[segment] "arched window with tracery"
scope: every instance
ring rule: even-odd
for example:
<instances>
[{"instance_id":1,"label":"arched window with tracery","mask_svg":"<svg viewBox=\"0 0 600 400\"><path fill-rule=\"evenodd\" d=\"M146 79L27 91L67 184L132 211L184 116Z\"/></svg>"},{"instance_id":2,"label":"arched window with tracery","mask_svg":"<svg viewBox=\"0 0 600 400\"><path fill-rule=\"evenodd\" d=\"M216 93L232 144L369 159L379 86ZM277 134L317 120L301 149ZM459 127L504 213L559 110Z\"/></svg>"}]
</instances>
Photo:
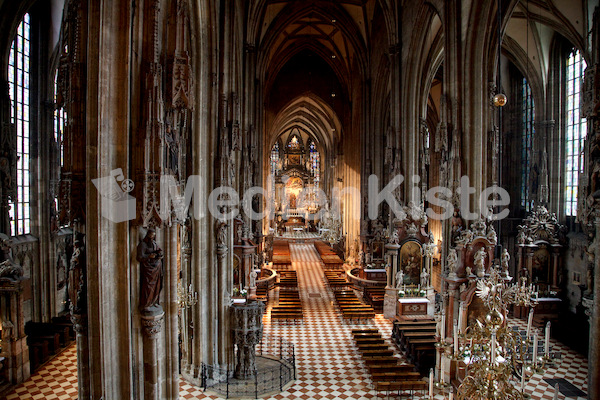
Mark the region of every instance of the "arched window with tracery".
<instances>
[{"instance_id":1,"label":"arched window with tracery","mask_svg":"<svg viewBox=\"0 0 600 400\"><path fill-rule=\"evenodd\" d=\"M522 120L521 143L521 205L526 211L530 211L531 201L530 190L531 184L530 180L531 170L531 163L533 140L535 132L534 122L535 120L535 106L531 88L526 78L522 79Z\"/></svg>"},{"instance_id":2,"label":"arched window with tracery","mask_svg":"<svg viewBox=\"0 0 600 400\"><path fill-rule=\"evenodd\" d=\"M17 194L16 199L9 203L9 211L11 235L21 235L30 233L30 170L29 166L30 148L30 48L30 14L25 14L18 27L10 49L8 71L9 92L11 101L11 122L16 128L17 164L16 182Z\"/></svg>"},{"instance_id":3,"label":"arched window with tracery","mask_svg":"<svg viewBox=\"0 0 600 400\"><path fill-rule=\"evenodd\" d=\"M586 119L582 117L580 110L581 104L580 105L583 75L586 68L586 64L578 49L574 48L567 57L566 66L566 117L565 156L566 160L565 179L565 216L575 216L577 211L578 186L579 182L579 174L583 172L584 161L583 154L583 146L587 131L587 126Z\"/></svg>"},{"instance_id":4,"label":"arched window with tracery","mask_svg":"<svg viewBox=\"0 0 600 400\"><path fill-rule=\"evenodd\" d=\"M315 142L311 141L309 145L310 161L310 171L313 177L315 187L319 187L320 179L320 155L317 149Z\"/></svg>"}]
</instances>

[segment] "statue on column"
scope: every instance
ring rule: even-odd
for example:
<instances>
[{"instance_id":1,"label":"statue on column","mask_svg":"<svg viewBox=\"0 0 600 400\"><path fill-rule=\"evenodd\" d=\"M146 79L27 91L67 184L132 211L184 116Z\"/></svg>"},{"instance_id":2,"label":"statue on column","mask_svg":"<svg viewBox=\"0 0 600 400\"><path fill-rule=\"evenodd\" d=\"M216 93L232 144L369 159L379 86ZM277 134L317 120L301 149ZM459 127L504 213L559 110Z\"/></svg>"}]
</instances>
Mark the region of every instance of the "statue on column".
<instances>
[{"instance_id":1,"label":"statue on column","mask_svg":"<svg viewBox=\"0 0 600 400\"><path fill-rule=\"evenodd\" d=\"M501 262L502 274L504 277L508 277L509 264L510 256L506 248L504 248L501 257Z\"/></svg>"},{"instance_id":2,"label":"statue on column","mask_svg":"<svg viewBox=\"0 0 600 400\"><path fill-rule=\"evenodd\" d=\"M486 248L482 247L475 253L474 258L474 263L476 275L479 277L483 277L485 274L485 249Z\"/></svg>"},{"instance_id":3,"label":"statue on column","mask_svg":"<svg viewBox=\"0 0 600 400\"><path fill-rule=\"evenodd\" d=\"M84 244L81 235L76 235L76 236L73 242L73 252L70 261L68 273L68 292L70 303L70 308L71 314L80 314L85 313L85 301L86 297L85 290L85 265L86 261Z\"/></svg>"},{"instance_id":4,"label":"statue on column","mask_svg":"<svg viewBox=\"0 0 600 400\"><path fill-rule=\"evenodd\" d=\"M426 269L427 268L423 268L421 273L420 276L420 284L422 289L429 287L429 274Z\"/></svg>"},{"instance_id":5,"label":"statue on column","mask_svg":"<svg viewBox=\"0 0 600 400\"><path fill-rule=\"evenodd\" d=\"M449 251L447 258L447 266L449 273L449 277L454 278L456 277L456 273L458 262L458 256L456 250L452 247Z\"/></svg>"},{"instance_id":6,"label":"statue on column","mask_svg":"<svg viewBox=\"0 0 600 400\"><path fill-rule=\"evenodd\" d=\"M3 278L7 279L11 281L17 281L22 279L24 274L23 267L15 263L12 258L11 251L11 239L6 235L0 232L0 279Z\"/></svg>"},{"instance_id":7,"label":"statue on column","mask_svg":"<svg viewBox=\"0 0 600 400\"><path fill-rule=\"evenodd\" d=\"M159 301L160 295L163 285L164 270L163 265L163 253L155 241L156 233L154 229L148 229L145 238L137 245L137 261L140 262L140 309L143 311L156 311L160 308Z\"/></svg>"},{"instance_id":8,"label":"statue on column","mask_svg":"<svg viewBox=\"0 0 600 400\"><path fill-rule=\"evenodd\" d=\"M396 288L400 288L402 285L404 281L404 273L402 269L400 269L396 274L395 278L396 282Z\"/></svg>"}]
</instances>

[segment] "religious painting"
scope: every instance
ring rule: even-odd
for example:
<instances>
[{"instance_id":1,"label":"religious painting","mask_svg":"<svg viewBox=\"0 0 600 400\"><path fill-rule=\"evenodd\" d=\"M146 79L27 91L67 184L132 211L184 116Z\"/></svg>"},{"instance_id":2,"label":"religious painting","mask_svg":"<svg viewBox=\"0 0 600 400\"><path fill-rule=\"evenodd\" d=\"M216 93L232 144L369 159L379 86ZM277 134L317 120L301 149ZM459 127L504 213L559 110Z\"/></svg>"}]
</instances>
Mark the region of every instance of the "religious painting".
<instances>
[{"instance_id":1,"label":"religious painting","mask_svg":"<svg viewBox=\"0 0 600 400\"><path fill-rule=\"evenodd\" d=\"M372 258L375 262L375 260L379 260L380 261L384 259L384 243L381 241L373 241L371 245Z\"/></svg>"},{"instance_id":2,"label":"religious painting","mask_svg":"<svg viewBox=\"0 0 600 400\"><path fill-rule=\"evenodd\" d=\"M420 244L414 241L408 241L401 247L400 256L400 265L404 273L404 283L410 285L418 285L420 282L420 277L422 265L422 256Z\"/></svg>"},{"instance_id":3,"label":"religious painting","mask_svg":"<svg viewBox=\"0 0 600 400\"><path fill-rule=\"evenodd\" d=\"M534 252L532 260L532 270L531 277L533 283L549 283L550 259L550 254L546 248L539 248Z\"/></svg>"},{"instance_id":4,"label":"religious painting","mask_svg":"<svg viewBox=\"0 0 600 400\"><path fill-rule=\"evenodd\" d=\"M483 302L477 295L473 295L472 301L468 307L467 316L467 323L469 327L477 323L477 320L484 322L487 314L488 309Z\"/></svg>"},{"instance_id":5,"label":"religious painting","mask_svg":"<svg viewBox=\"0 0 600 400\"><path fill-rule=\"evenodd\" d=\"M288 157L289 165L301 165L301 155L299 154L289 154Z\"/></svg>"}]
</instances>

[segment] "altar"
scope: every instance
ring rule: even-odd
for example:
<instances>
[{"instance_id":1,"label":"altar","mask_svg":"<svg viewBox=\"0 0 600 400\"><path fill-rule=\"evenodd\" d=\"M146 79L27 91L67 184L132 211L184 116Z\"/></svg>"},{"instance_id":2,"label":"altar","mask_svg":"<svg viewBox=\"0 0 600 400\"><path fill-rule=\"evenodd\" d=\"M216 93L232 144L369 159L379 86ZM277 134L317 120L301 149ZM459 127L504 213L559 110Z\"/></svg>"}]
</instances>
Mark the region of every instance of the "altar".
<instances>
[{"instance_id":1,"label":"altar","mask_svg":"<svg viewBox=\"0 0 600 400\"><path fill-rule=\"evenodd\" d=\"M413 297L415 298L399 298L397 306L397 315L401 316L428 315L428 306L430 301L426 298Z\"/></svg>"}]
</instances>

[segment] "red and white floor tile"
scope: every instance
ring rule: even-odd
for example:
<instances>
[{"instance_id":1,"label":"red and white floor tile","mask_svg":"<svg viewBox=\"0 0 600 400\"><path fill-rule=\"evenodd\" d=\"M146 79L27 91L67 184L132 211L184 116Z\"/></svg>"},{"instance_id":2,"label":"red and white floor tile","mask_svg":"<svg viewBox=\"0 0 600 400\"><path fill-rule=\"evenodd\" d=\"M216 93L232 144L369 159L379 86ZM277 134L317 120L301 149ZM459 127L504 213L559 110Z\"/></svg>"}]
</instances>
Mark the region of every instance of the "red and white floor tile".
<instances>
[{"instance_id":1,"label":"red and white floor tile","mask_svg":"<svg viewBox=\"0 0 600 400\"><path fill-rule=\"evenodd\" d=\"M343 324L334 305L332 292L325 286L320 259L312 244L291 244L292 269L297 271L299 288L303 306L304 318L302 325L283 325L271 323L268 310L264 317L265 331L294 343L296 356L297 380L283 393L270 397L269 400L282 399L372 399L378 397L370 387L370 382L351 337L351 330L355 325ZM30 380L19 386L5 399L34 400L41 399L50 400L77 399L76 354L73 346L35 373ZM553 342L562 354L563 360L557 368L548 369L544 376L535 376L527 385L526 390L534 400L553 399L553 389L543 378L564 378L583 391L587 391L587 360L559 343ZM204 393L199 389L182 381L180 385L180 399L220 399L215 396ZM378 314L371 323L363 326L373 326L378 328L384 337L390 337L392 324ZM521 320L512 322L523 325ZM558 399L566 399L560 393ZM271 295L270 306L275 296ZM444 399L439 394L435 399Z\"/></svg>"}]
</instances>

